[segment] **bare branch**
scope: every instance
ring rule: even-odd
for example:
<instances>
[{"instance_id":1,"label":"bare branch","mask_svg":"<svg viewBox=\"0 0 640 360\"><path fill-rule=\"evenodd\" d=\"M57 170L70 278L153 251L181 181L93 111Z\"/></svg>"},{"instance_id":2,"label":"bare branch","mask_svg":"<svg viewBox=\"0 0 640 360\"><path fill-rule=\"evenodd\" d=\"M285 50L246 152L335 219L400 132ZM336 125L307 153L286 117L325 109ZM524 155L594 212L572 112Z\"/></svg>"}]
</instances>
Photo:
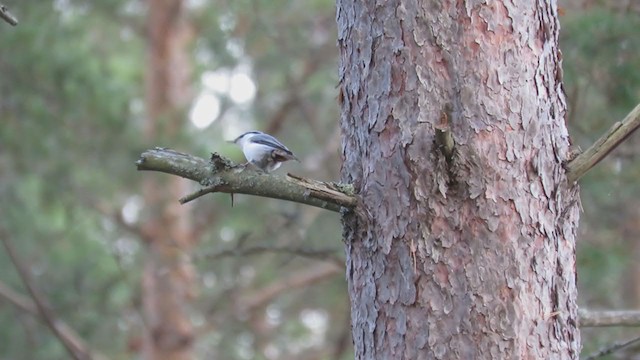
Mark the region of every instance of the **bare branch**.
<instances>
[{"instance_id":1,"label":"bare branch","mask_svg":"<svg viewBox=\"0 0 640 360\"><path fill-rule=\"evenodd\" d=\"M38 313L43 321L64 346L69 354L75 359L79 360L90 359L92 358L90 350L86 346L78 337L70 337L68 332L64 332L61 328L62 324L50 310L47 306L44 300L36 289L29 272L24 264L19 258L11 242L6 234L1 233L0 236L6 250L24 285L33 300Z\"/></svg>"},{"instance_id":2,"label":"bare branch","mask_svg":"<svg viewBox=\"0 0 640 360\"><path fill-rule=\"evenodd\" d=\"M16 17L11 14L6 6L2 4L0 4L0 18L1 18L8 23L13 26L16 26L18 23L18 19L17 21Z\"/></svg>"},{"instance_id":3,"label":"bare branch","mask_svg":"<svg viewBox=\"0 0 640 360\"><path fill-rule=\"evenodd\" d=\"M320 281L334 276L343 271L343 267L330 263L321 263L316 266L292 274L287 277L268 285L265 287L242 297L238 303L238 309L242 311L251 311L266 304L284 292L294 289L311 285Z\"/></svg>"},{"instance_id":4,"label":"bare branch","mask_svg":"<svg viewBox=\"0 0 640 360\"><path fill-rule=\"evenodd\" d=\"M325 57L333 55L332 51L326 46L317 49L308 57L308 61L305 62L303 71L298 78L292 79L288 77L287 85L284 87L288 89L284 99L277 110L274 112L266 122L266 127L265 132L272 134L278 133L282 127L286 119L295 107L299 106L302 112L303 103L301 99L301 95L302 91L301 86L306 83L310 77L316 75L321 64L326 61ZM303 116L304 120L309 120L307 116Z\"/></svg>"},{"instance_id":5,"label":"bare branch","mask_svg":"<svg viewBox=\"0 0 640 360\"><path fill-rule=\"evenodd\" d=\"M183 177L200 183L204 188L181 199L182 204L211 192L236 193L260 196L291 201L318 207L338 212L342 208L354 208L357 201L355 197L349 194L349 187L332 183L323 182L291 176L287 179L278 176L259 172L250 168L234 164L229 160L217 154L213 154L209 162L201 158L164 148L157 148L143 152L137 163L138 170L158 171Z\"/></svg>"},{"instance_id":6,"label":"bare branch","mask_svg":"<svg viewBox=\"0 0 640 360\"><path fill-rule=\"evenodd\" d=\"M2 282L0 280L0 297L5 299L23 311L28 313L33 316L40 317L38 310L34 303L28 298L18 293Z\"/></svg>"},{"instance_id":7,"label":"bare branch","mask_svg":"<svg viewBox=\"0 0 640 360\"><path fill-rule=\"evenodd\" d=\"M0 298L3 298L21 310L43 322L45 321L37 306L27 297L15 291L3 282L0 282ZM64 336L68 341L78 345L83 348L87 349L89 348L79 335L70 327L64 322L60 320L57 320L55 325L62 336ZM99 359L106 359L106 355L94 353L94 358Z\"/></svg>"},{"instance_id":8,"label":"bare branch","mask_svg":"<svg viewBox=\"0 0 640 360\"><path fill-rule=\"evenodd\" d=\"M620 122L617 122L599 139L589 148L585 151L566 164L567 178L569 182L574 182L578 180L620 144L640 126L640 103Z\"/></svg>"},{"instance_id":9,"label":"bare branch","mask_svg":"<svg viewBox=\"0 0 640 360\"><path fill-rule=\"evenodd\" d=\"M619 326L640 326L640 310L624 310L626 311L618 310L614 311L610 310L604 311L592 311L583 309L579 309L579 325L582 327L596 327Z\"/></svg>"},{"instance_id":10,"label":"bare branch","mask_svg":"<svg viewBox=\"0 0 640 360\"><path fill-rule=\"evenodd\" d=\"M335 256L337 249L328 248L322 249L315 249L303 247L283 246L256 245L249 247L237 247L223 250L213 253L201 255L201 257L210 260L226 257L235 256L246 256L257 255L267 253L285 254L332 262L339 266L344 267L345 261Z\"/></svg>"},{"instance_id":11,"label":"bare branch","mask_svg":"<svg viewBox=\"0 0 640 360\"><path fill-rule=\"evenodd\" d=\"M585 360L591 360L608 355L614 352L622 349L626 347L634 344L640 341L640 336L639 336L624 342L618 342L610 345L585 358Z\"/></svg>"}]
</instances>

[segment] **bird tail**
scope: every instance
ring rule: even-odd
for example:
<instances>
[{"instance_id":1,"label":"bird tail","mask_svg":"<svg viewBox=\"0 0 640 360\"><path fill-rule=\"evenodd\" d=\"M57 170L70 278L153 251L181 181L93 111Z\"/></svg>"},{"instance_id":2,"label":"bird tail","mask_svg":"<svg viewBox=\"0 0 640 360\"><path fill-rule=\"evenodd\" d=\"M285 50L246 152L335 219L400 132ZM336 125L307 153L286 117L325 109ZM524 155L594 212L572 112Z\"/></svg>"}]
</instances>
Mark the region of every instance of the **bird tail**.
<instances>
[{"instance_id":1,"label":"bird tail","mask_svg":"<svg viewBox=\"0 0 640 360\"><path fill-rule=\"evenodd\" d=\"M279 150L274 150L272 154L274 160L281 162L292 160L294 160L300 162L300 160L292 153Z\"/></svg>"}]
</instances>

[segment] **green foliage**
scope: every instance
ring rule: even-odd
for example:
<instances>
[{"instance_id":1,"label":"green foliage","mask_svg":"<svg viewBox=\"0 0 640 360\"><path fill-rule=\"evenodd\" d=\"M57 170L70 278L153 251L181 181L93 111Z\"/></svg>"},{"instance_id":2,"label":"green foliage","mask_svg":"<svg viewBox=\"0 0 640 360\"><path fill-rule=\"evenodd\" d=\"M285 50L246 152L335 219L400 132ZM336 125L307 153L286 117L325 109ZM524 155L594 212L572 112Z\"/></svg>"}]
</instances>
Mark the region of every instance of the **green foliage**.
<instances>
[{"instance_id":1,"label":"green foliage","mask_svg":"<svg viewBox=\"0 0 640 360\"><path fill-rule=\"evenodd\" d=\"M130 100L140 96L141 54L140 42L126 42L111 34L119 28L87 9L64 15L49 2L26 1L13 9L20 15L20 25L10 29L3 26L0 32L0 46L3 50L0 66L0 122L0 202L4 205L0 211L0 227L6 231L23 261L32 270L36 284L57 314L97 349L114 349L113 356L124 348L125 335L116 327L136 292L137 266L129 266L127 274L116 258L114 244L124 233L105 226L105 221L93 207L103 202L108 203L114 195L136 190L127 188L125 180L133 178L131 167L134 151L121 144L132 144L134 131L129 111ZM20 313L8 303L0 302L0 319L7 325L0 330L0 338L14 341L0 341L0 352L3 358L66 358L67 354L48 329L28 315ZM8 258L0 251L0 280L23 294L27 295Z\"/></svg>"},{"instance_id":2,"label":"green foliage","mask_svg":"<svg viewBox=\"0 0 640 360\"><path fill-rule=\"evenodd\" d=\"M182 131L173 138L162 137L147 145L140 141L145 63L144 7L128 0L46 2L30 0L11 7L21 25L0 30L0 122L0 228L4 229L33 273L34 281L57 315L79 333L95 349L113 358L135 358L127 347L140 334L140 278L142 257L139 237L117 221L118 215L140 190L141 176L132 165L145 146L165 145L205 156L213 150L241 158L238 149L221 141L238 134L227 129L265 128L289 96L299 98L286 117L287 132L279 134L303 158L322 148L336 124L333 2L324 0L305 4L292 1L208 3L192 5L188 13L197 35L193 42L194 84L198 84L202 72L224 70L232 72L244 66L258 86L258 97L250 104L236 104L221 93L228 115L204 131L195 131L186 120ZM196 346L202 357L214 352L223 358L242 358L249 353L265 359L257 344L273 343L281 354L289 352L290 344L310 336L299 315L310 306L321 308L341 303L339 330L345 327L344 281L341 276L327 282L327 291L295 291L273 301L283 314L271 333L254 333L253 324L241 315L238 319L233 296L262 287L307 267L310 261L288 254L259 254L248 257L226 256L214 260L196 255L194 261L203 279L201 294L192 311L205 325L215 323L217 331L203 333ZM320 230L312 216L306 215L310 224L301 226L300 207L273 201L236 196L234 209L226 196L211 196L195 205L196 222L206 224L197 252L206 255L236 246L264 245L340 249L338 218L322 214ZM0 321L6 325L0 332L0 352L2 358L66 358L66 351L44 325L0 299ZM27 295L9 259L0 250L0 281L21 293ZM337 178L337 152L317 172L326 178ZM304 226L313 227L313 237L299 233ZM309 343L299 349L317 349L322 345ZM262 307L253 316L265 316Z\"/></svg>"}]
</instances>

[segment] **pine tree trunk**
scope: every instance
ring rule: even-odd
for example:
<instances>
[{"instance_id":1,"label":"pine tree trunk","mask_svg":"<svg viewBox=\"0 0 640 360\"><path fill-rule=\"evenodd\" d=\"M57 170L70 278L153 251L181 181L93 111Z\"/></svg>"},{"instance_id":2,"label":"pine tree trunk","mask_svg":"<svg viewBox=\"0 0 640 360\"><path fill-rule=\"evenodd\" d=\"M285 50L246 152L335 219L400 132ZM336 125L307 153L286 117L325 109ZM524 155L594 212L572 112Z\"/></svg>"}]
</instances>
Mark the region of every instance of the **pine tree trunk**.
<instances>
[{"instance_id":1,"label":"pine tree trunk","mask_svg":"<svg viewBox=\"0 0 640 360\"><path fill-rule=\"evenodd\" d=\"M165 182L155 176L145 176L143 187L146 215L142 226L146 248L142 285L142 300L145 328L143 359L193 359L194 334L187 308L194 298L195 274L189 259L195 242L188 207L181 206L175 199L189 192L189 187L186 179L174 177ZM184 120L183 114L189 94L189 68L187 48L190 35L183 16L183 0L149 0L147 20L147 58L145 100L147 115L144 131L145 138L151 143L160 137L175 138Z\"/></svg>"},{"instance_id":2,"label":"pine tree trunk","mask_svg":"<svg viewBox=\"0 0 640 360\"><path fill-rule=\"evenodd\" d=\"M352 329L356 359L577 359L580 350L576 299L575 242L579 213L578 187L566 182L562 163L567 160L569 141L564 119L566 106L561 83L561 57L558 47L559 26L555 1L463 2L450 0L426 1L369 1L339 0L337 10L343 133L343 181L353 183L362 200L361 210L344 216L347 253L347 273L352 311Z\"/></svg>"}]
</instances>

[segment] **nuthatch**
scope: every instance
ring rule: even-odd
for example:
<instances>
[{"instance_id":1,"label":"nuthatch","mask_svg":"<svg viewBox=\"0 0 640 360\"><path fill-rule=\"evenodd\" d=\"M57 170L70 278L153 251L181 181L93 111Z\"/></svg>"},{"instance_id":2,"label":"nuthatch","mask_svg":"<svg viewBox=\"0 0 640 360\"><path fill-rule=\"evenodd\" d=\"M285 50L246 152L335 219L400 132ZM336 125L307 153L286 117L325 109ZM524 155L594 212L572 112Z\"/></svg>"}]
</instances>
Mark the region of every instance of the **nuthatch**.
<instances>
[{"instance_id":1,"label":"nuthatch","mask_svg":"<svg viewBox=\"0 0 640 360\"><path fill-rule=\"evenodd\" d=\"M293 160L299 161L297 157L284 145L272 136L258 131L250 131L241 135L232 142L240 145L247 160L255 166L265 172L270 172L276 170L284 161Z\"/></svg>"}]
</instances>

